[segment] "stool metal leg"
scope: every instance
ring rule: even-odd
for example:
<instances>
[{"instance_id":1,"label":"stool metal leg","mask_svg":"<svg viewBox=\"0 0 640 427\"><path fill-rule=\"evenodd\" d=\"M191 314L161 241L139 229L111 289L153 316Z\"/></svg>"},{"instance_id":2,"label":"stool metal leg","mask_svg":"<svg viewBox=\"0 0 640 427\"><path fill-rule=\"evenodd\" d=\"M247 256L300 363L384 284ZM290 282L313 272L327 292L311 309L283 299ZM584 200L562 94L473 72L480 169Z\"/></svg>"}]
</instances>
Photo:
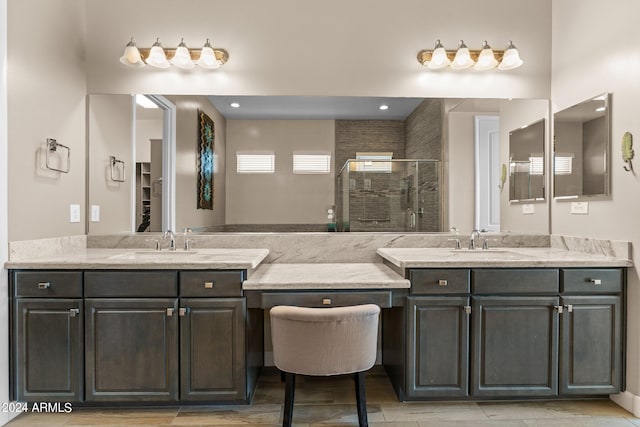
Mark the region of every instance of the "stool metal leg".
<instances>
[{"instance_id":1,"label":"stool metal leg","mask_svg":"<svg viewBox=\"0 0 640 427\"><path fill-rule=\"evenodd\" d=\"M285 374L285 402L283 418L283 427L291 427L292 423L293 407L294 402L295 384L295 374L287 372Z\"/></svg>"},{"instance_id":2,"label":"stool metal leg","mask_svg":"<svg viewBox=\"0 0 640 427\"><path fill-rule=\"evenodd\" d=\"M359 427L368 427L366 401L365 378L365 372L359 372L355 374L355 388L356 394L357 408L359 423Z\"/></svg>"}]
</instances>

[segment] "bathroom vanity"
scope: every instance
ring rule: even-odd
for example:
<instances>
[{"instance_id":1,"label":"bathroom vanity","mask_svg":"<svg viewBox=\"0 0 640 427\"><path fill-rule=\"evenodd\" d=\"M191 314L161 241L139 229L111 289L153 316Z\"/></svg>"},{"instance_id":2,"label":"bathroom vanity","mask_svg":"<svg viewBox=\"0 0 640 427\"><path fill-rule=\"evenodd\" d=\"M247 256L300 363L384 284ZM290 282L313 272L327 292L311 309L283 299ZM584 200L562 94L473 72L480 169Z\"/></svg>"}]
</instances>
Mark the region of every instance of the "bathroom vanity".
<instances>
[{"instance_id":1,"label":"bathroom vanity","mask_svg":"<svg viewBox=\"0 0 640 427\"><path fill-rule=\"evenodd\" d=\"M263 311L280 304L321 307L374 303L383 308L381 341L382 363L400 400L546 398L606 395L624 390L625 278L629 260L546 248L475 251L454 251L443 248L425 249L378 249L382 263L283 263L261 264L269 250L202 249L195 253L158 254L132 249L89 249L73 256L9 262L11 302L11 396L20 401L66 401L87 405L131 404L250 403L265 359Z\"/></svg>"},{"instance_id":2,"label":"bathroom vanity","mask_svg":"<svg viewBox=\"0 0 640 427\"><path fill-rule=\"evenodd\" d=\"M412 283L406 306L392 308L383 318L383 354L387 355L383 362L400 400L441 399L500 399L542 397L547 398L613 394L624 390L624 306L626 264L621 260L582 260L574 254L541 249L477 252L462 251L445 255L443 250L421 249L379 249L388 264L403 272Z\"/></svg>"}]
</instances>

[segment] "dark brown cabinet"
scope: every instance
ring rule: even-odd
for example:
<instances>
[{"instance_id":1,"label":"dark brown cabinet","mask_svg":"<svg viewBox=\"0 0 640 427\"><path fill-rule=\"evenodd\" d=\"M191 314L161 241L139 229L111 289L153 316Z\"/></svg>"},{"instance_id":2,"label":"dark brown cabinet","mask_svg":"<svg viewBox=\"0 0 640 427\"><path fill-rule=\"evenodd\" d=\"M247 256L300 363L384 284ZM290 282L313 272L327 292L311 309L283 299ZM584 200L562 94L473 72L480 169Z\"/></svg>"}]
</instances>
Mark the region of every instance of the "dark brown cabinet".
<instances>
[{"instance_id":1,"label":"dark brown cabinet","mask_svg":"<svg viewBox=\"0 0 640 427\"><path fill-rule=\"evenodd\" d=\"M472 305L473 319L472 394L479 397L550 396L557 394L558 316L559 297L537 296L523 296L515 297L497 296L495 297L474 297Z\"/></svg>"},{"instance_id":2,"label":"dark brown cabinet","mask_svg":"<svg viewBox=\"0 0 640 427\"><path fill-rule=\"evenodd\" d=\"M86 400L90 402L142 401L161 402L174 402L178 400L178 331L177 298L152 298L94 299L85 299L86 385Z\"/></svg>"},{"instance_id":3,"label":"dark brown cabinet","mask_svg":"<svg viewBox=\"0 0 640 427\"><path fill-rule=\"evenodd\" d=\"M10 322L12 328L11 341L12 391L11 395L13 399L26 402L41 401L54 401L77 402L83 399L83 364L82 273L77 271L53 272L27 271L29 272L12 272L10 279L12 290L12 318Z\"/></svg>"},{"instance_id":4,"label":"dark brown cabinet","mask_svg":"<svg viewBox=\"0 0 640 427\"><path fill-rule=\"evenodd\" d=\"M138 270L93 270L89 271L12 271L12 356L12 398L23 401L58 401L100 403L120 402L125 403L228 402L250 402L263 364L263 316L261 310L247 308L241 285L247 273L243 270L212 271Z\"/></svg>"},{"instance_id":5,"label":"dark brown cabinet","mask_svg":"<svg viewBox=\"0 0 640 427\"><path fill-rule=\"evenodd\" d=\"M180 394L181 400L194 401L240 401L246 399L245 314L245 298L182 298L180 302L180 342L181 364Z\"/></svg>"},{"instance_id":6,"label":"dark brown cabinet","mask_svg":"<svg viewBox=\"0 0 640 427\"><path fill-rule=\"evenodd\" d=\"M412 335L407 338L407 353L408 357L406 398L451 397L462 397L468 395L469 315L469 298L465 296L412 296L408 298L407 309L409 314L408 329Z\"/></svg>"},{"instance_id":7,"label":"dark brown cabinet","mask_svg":"<svg viewBox=\"0 0 640 427\"><path fill-rule=\"evenodd\" d=\"M389 356L382 359L399 399L417 400L427 398L496 398L606 395L624 391L624 269L618 268L507 268L439 269L409 269L408 276L412 283L411 292L404 308L395 308L383 317L384 349ZM395 339L394 330L401 330L403 316L406 323L404 339Z\"/></svg>"}]
</instances>

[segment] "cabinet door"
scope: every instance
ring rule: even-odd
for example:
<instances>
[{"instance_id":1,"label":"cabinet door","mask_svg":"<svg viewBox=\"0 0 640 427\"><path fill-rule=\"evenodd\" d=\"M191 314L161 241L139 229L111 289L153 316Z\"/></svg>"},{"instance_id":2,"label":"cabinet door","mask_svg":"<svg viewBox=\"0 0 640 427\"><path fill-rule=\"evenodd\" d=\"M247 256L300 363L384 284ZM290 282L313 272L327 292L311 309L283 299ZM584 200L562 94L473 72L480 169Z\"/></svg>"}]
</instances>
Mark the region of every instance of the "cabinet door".
<instances>
[{"instance_id":1,"label":"cabinet door","mask_svg":"<svg viewBox=\"0 0 640 427\"><path fill-rule=\"evenodd\" d=\"M574 296L562 298L562 303L565 307L565 311L561 317L561 335L560 392L564 394L605 394L618 393L621 386L622 364L621 324L622 320L621 301L620 296Z\"/></svg>"},{"instance_id":2,"label":"cabinet door","mask_svg":"<svg viewBox=\"0 0 640 427\"><path fill-rule=\"evenodd\" d=\"M406 394L407 398L428 397L455 397L468 395L469 316L465 307L469 302L468 297L408 297L408 310L407 365Z\"/></svg>"},{"instance_id":3,"label":"cabinet door","mask_svg":"<svg viewBox=\"0 0 640 427\"><path fill-rule=\"evenodd\" d=\"M246 399L245 311L246 304L243 298L195 299L180 299L180 346L181 366L180 399L188 401L241 401Z\"/></svg>"},{"instance_id":4,"label":"cabinet door","mask_svg":"<svg viewBox=\"0 0 640 427\"><path fill-rule=\"evenodd\" d=\"M15 319L14 344L16 365L15 380L15 396L18 401L53 401L80 402L83 396L83 347L81 305L81 299L17 299L15 306Z\"/></svg>"},{"instance_id":5,"label":"cabinet door","mask_svg":"<svg viewBox=\"0 0 640 427\"><path fill-rule=\"evenodd\" d=\"M472 305L473 325L472 337L473 349L472 393L477 397L524 396L551 396L557 394L558 313L555 307L559 304L559 297L529 296L522 297L474 297Z\"/></svg>"},{"instance_id":6,"label":"cabinet door","mask_svg":"<svg viewBox=\"0 0 640 427\"><path fill-rule=\"evenodd\" d=\"M152 299L85 299L86 383L86 400L110 402L117 401L151 401L164 402L177 400L178 363L178 339L177 335L178 315L176 310L177 300L170 298L156 298Z\"/></svg>"}]
</instances>

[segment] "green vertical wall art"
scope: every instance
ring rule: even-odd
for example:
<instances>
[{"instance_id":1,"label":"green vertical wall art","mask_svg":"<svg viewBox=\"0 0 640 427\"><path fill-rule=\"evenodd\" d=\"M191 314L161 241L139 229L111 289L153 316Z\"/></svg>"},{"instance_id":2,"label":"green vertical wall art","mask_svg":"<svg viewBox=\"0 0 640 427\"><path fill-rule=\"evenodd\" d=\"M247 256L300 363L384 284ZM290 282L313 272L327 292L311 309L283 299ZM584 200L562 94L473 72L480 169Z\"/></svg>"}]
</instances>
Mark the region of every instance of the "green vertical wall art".
<instances>
[{"instance_id":1,"label":"green vertical wall art","mask_svg":"<svg viewBox=\"0 0 640 427\"><path fill-rule=\"evenodd\" d=\"M214 191L213 184L214 162L214 122L207 114L198 109L198 126L197 169L197 209L213 209L213 201Z\"/></svg>"}]
</instances>

